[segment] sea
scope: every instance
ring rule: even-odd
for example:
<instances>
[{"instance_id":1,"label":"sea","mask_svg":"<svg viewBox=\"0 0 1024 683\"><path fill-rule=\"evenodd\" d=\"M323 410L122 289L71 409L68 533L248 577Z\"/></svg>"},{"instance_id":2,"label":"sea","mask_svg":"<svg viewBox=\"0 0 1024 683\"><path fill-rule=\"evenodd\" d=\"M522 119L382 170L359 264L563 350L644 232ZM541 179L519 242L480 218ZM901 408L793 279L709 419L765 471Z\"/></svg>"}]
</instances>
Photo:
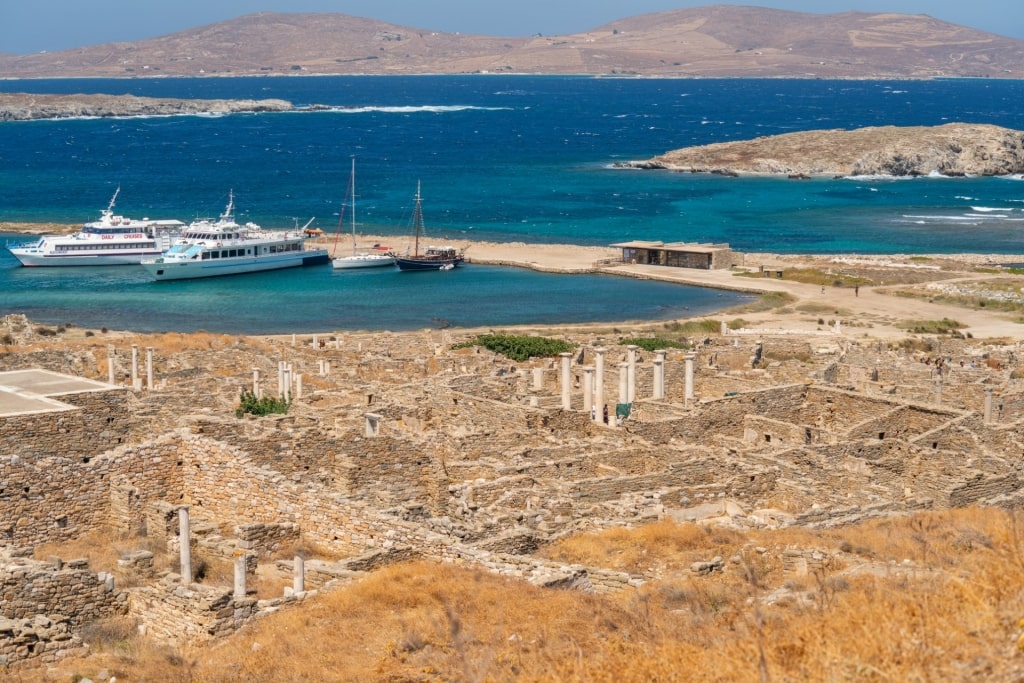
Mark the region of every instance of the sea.
<instances>
[{"instance_id":1,"label":"sea","mask_svg":"<svg viewBox=\"0 0 1024 683\"><path fill-rule=\"evenodd\" d=\"M477 74L450 76L335 76L0 80L0 92L99 93L160 97L289 100L298 112L0 122L0 221L80 223L96 219L118 187L117 213L132 217L192 219L219 215L233 192L238 218L274 229L312 223L329 234L350 229L340 225L352 160L357 162L356 202L359 230L405 245L414 194L420 186L428 236L439 242L466 240L593 245L639 240L725 243L744 252L891 254L974 252L1024 254L1024 178L741 178L618 168L618 162L648 158L675 148L807 130L970 122L1024 129L1024 81L977 79L886 81L611 78ZM139 267L23 269L6 250L0 250L0 314L20 312L42 323L150 331L213 331L254 335L341 330L382 330L658 320L712 314L747 298L741 294L610 276L545 274L521 269L470 264L454 271L400 273L387 268L335 273L328 266L192 281L151 283Z\"/></svg>"}]
</instances>

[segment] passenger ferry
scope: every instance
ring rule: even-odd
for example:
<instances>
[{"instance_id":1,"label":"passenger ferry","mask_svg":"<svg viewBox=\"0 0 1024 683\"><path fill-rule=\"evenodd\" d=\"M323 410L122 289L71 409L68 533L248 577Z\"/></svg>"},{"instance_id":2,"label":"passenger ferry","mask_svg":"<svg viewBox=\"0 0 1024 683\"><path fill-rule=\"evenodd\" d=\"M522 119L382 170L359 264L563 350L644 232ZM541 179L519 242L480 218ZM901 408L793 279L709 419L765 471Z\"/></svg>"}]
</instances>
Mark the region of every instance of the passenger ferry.
<instances>
[{"instance_id":1,"label":"passenger ferry","mask_svg":"<svg viewBox=\"0 0 1024 683\"><path fill-rule=\"evenodd\" d=\"M212 277L273 270L308 265L327 264L330 260L326 248L313 248L306 245L309 238L306 229L312 220L302 229L291 231L277 231L265 230L253 223L238 225L233 216L234 206L232 193L225 211L216 222L205 219L191 223L175 243L159 257L142 260L142 267L157 281Z\"/></svg>"},{"instance_id":2,"label":"passenger ferry","mask_svg":"<svg viewBox=\"0 0 1024 683\"><path fill-rule=\"evenodd\" d=\"M145 258L153 258L169 248L180 234L185 224L176 220L136 220L114 214L114 207L120 188L118 188L98 221L85 223L80 231L67 235L45 235L32 242L8 243L7 248L23 266L88 266L137 265Z\"/></svg>"}]
</instances>

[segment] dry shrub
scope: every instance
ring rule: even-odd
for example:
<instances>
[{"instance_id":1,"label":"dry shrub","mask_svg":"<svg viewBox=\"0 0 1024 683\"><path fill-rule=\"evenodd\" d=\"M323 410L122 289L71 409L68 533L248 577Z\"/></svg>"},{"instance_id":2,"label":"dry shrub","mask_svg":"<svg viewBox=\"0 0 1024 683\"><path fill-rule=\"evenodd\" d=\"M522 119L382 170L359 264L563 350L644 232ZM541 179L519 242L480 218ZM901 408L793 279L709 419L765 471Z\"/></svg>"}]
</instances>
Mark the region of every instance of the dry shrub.
<instances>
[{"instance_id":1,"label":"dry shrub","mask_svg":"<svg viewBox=\"0 0 1024 683\"><path fill-rule=\"evenodd\" d=\"M602 594L539 588L491 573L423 562L384 568L353 585L327 592L257 621L235 635L191 654L122 666L124 680L176 680L186 673L195 681L559 681L872 681L1021 680L1024 664L1016 645L1024 610L1024 517L1020 512L989 508L917 514L831 530L729 531L673 523L593 534L556 545L557 551L583 559L633 557L624 564L658 560L666 576L639 589ZM826 562L804 575L789 575L775 558L788 548L841 554L843 562ZM689 571L690 558L726 557L724 569L706 576Z\"/></svg>"}]
</instances>

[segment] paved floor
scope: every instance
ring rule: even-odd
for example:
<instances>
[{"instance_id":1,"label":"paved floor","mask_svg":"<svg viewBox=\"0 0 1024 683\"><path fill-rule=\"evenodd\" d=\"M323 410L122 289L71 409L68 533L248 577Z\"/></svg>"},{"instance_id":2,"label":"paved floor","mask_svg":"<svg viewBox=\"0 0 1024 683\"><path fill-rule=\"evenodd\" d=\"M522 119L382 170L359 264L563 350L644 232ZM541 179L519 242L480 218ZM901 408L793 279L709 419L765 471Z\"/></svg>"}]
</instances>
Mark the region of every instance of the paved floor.
<instances>
[{"instance_id":1,"label":"paved floor","mask_svg":"<svg viewBox=\"0 0 1024 683\"><path fill-rule=\"evenodd\" d=\"M0 417L55 411L71 410L75 407L61 402L55 398L65 394L81 393L91 391L108 391L117 387L105 383L40 369L30 369L4 372L0 372Z\"/></svg>"}]
</instances>

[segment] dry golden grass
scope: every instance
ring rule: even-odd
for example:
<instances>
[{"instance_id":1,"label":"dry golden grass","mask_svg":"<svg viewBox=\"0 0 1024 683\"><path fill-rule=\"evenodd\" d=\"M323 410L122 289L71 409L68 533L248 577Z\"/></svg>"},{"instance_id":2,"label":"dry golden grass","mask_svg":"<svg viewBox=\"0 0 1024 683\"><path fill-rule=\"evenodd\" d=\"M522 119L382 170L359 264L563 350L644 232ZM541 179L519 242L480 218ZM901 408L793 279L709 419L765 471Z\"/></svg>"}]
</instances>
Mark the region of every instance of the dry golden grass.
<instances>
[{"instance_id":1,"label":"dry golden grass","mask_svg":"<svg viewBox=\"0 0 1024 683\"><path fill-rule=\"evenodd\" d=\"M658 567L647 586L608 596L539 588L486 572L418 562L379 570L358 584L338 589L258 621L232 637L197 650L172 652L125 637L108 637L104 656L66 662L61 667L62 680L95 673L101 665L116 673L118 680L245 681L560 681L913 681L1020 680L1024 673L1024 656L1018 646L1024 609L1024 516L997 509L967 509L870 522L842 529L739 532L665 523L568 539L549 549L548 554L566 560L639 572ZM804 575L784 575L779 556L784 548L843 550L841 561L828 562ZM688 571L692 560L726 557L725 571L704 577Z\"/></svg>"}]
</instances>

